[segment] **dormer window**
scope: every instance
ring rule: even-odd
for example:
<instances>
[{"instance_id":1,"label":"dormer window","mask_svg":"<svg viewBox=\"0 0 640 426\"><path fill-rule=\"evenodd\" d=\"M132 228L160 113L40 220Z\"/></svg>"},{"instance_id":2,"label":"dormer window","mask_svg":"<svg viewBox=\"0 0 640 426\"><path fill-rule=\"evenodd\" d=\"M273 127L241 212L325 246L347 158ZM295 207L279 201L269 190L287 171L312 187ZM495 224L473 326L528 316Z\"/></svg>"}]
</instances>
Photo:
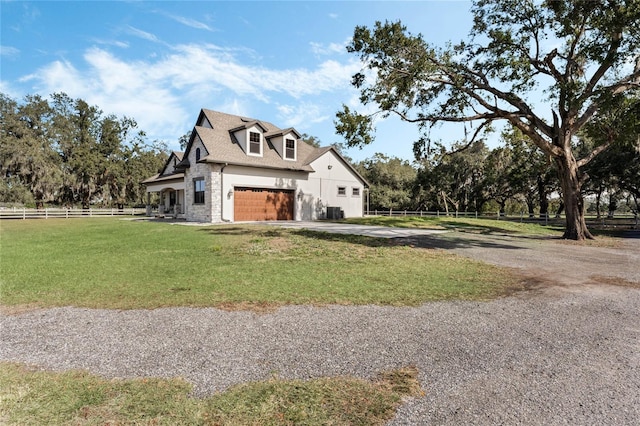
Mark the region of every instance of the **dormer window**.
<instances>
[{"instance_id":1,"label":"dormer window","mask_svg":"<svg viewBox=\"0 0 640 426\"><path fill-rule=\"evenodd\" d=\"M296 157L295 152L295 141L291 139L286 139L285 146L285 159L294 160L295 160Z\"/></svg>"},{"instance_id":2,"label":"dormer window","mask_svg":"<svg viewBox=\"0 0 640 426\"><path fill-rule=\"evenodd\" d=\"M261 153L261 141L260 134L256 132L250 132L249 145L249 153L252 154L260 155Z\"/></svg>"}]
</instances>

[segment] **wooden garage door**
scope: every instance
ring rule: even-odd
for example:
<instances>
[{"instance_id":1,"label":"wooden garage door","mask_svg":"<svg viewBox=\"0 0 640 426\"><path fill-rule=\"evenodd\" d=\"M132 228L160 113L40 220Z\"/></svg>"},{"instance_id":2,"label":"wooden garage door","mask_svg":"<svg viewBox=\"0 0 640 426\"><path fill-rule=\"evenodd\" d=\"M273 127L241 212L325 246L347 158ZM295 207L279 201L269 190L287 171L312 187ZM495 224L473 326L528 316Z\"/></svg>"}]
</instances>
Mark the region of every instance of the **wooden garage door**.
<instances>
[{"instance_id":1,"label":"wooden garage door","mask_svg":"<svg viewBox=\"0 0 640 426\"><path fill-rule=\"evenodd\" d=\"M234 221L254 221L277 220L293 220L294 192L290 190L247 188L240 188L236 187L234 190Z\"/></svg>"}]
</instances>

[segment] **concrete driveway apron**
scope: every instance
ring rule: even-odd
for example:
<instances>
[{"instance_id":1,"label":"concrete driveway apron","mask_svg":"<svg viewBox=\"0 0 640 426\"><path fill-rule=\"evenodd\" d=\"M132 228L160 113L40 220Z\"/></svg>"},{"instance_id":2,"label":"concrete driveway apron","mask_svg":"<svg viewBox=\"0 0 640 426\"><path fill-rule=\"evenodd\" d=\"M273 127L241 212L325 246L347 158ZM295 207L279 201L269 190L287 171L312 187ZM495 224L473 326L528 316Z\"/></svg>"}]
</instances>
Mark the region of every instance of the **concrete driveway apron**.
<instances>
[{"instance_id":1,"label":"concrete driveway apron","mask_svg":"<svg viewBox=\"0 0 640 426\"><path fill-rule=\"evenodd\" d=\"M395 228L380 226L363 225L331 222L293 221L273 221L264 223L270 225L293 229L304 229L329 233L359 235L382 238L402 238L418 236L439 234L449 232L445 230L417 229L403 228Z\"/></svg>"}]
</instances>

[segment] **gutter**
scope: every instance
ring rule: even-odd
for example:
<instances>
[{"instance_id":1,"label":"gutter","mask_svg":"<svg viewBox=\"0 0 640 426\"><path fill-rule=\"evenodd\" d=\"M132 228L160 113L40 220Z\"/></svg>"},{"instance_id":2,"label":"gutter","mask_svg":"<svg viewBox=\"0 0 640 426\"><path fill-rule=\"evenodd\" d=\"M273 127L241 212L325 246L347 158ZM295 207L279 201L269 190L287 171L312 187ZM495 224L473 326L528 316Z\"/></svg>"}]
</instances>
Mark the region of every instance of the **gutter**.
<instances>
[{"instance_id":1,"label":"gutter","mask_svg":"<svg viewBox=\"0 0 640 426\"><path fill-rule=\"evenodd\" d=\"M225 196L224 191L224 169L229 165L228 163L224 163L224 164L221 168L221 184L220 182L221 188L221 220L224 222L230 223L232 221L224 218L224 200Z\"/></svg>"}]
</instances>

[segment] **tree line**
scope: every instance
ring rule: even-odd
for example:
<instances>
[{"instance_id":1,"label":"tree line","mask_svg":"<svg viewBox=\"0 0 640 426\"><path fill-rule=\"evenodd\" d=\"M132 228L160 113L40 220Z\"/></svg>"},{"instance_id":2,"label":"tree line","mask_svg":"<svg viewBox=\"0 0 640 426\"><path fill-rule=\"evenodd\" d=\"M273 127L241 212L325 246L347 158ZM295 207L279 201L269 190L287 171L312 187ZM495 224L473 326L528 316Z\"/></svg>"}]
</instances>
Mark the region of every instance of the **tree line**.
<instances>
[{"instance_id":1,"label":"tree line","mask_svg":"<svg viewBox=\"0 0 640 426\"><path fill-rule=\"evenodd\" d=\"M640 129L640 0L578 0L554 1L472 0L473 25L467 40L436 46L421 34L414 34L400 22L377 22L372 26L357 26L346 50L360 59L363 68L352 76L352 86L358 90L363 113L345 104L336 114L336 131L344 137L348 146L361 146L373 142L376 117L386 117L392 114L418 126L422 136L413 146L417 155L429 150L433 142L429 131L434 127L448 124L470 130L470 138L463 141L470 149L491 130L496 122L507 123L527 136L527 141L554 163L561 191L565 215L565 238L579 240L592 238L584 218L583 186L589 179L585 171L587 166L615 145L637 145ZM586 134L591 135L589 149L576 143Z\"/></svg>"},{"instance_id":2,"label":"tree line","mask_svg":"<svg viewBox=\"0 0 640 426\"><path fill-rule=\"evenodd\" d=\"M92 205L107 207L145 204L145 191L142 180L158 172L167 159L166 144L159 141L149 142L133 118L105 114L99 107L90 105L82 99L74 99L63 93L54 93L48 100L38 95L28 95L20 102L0 92L0 176L0 202L7 204L31 205L40 208L47 204L87 208Z\"/></svg>"},{"instance_id":3,"label":"tree line","mask_svg":"<svg viewBox=\"0 0 640 426\"><path fill-rule=\"evenodd\" d=\"M511 214L545 217L561 213L563 209L562 192L555 163L528 141L527 136L513 126L502 132L500 146L491 150L482 139L462 148L455 144L452 151L438 144L431 155L419 161L411 161L379 154L355 164L356 168L370 183L368 206L370 210L447 211ZM598 216L611 215L618 209L640 210L640 148L629 145L613 145L585 167L583 173L589 177L582 187L582 196L593 201L585 207ZM590 150L594 143L582 137L575 148L579 153Z\"/></svg>"}]
</instances>

